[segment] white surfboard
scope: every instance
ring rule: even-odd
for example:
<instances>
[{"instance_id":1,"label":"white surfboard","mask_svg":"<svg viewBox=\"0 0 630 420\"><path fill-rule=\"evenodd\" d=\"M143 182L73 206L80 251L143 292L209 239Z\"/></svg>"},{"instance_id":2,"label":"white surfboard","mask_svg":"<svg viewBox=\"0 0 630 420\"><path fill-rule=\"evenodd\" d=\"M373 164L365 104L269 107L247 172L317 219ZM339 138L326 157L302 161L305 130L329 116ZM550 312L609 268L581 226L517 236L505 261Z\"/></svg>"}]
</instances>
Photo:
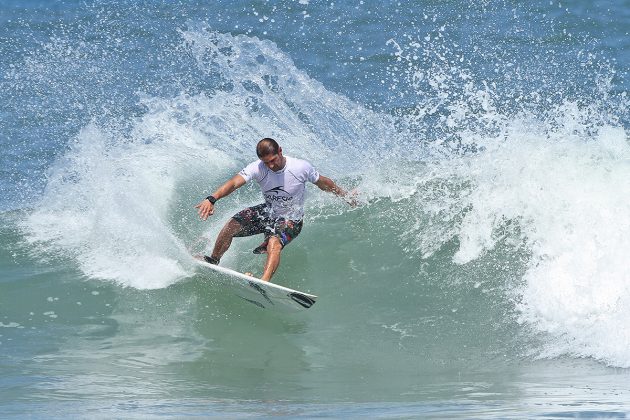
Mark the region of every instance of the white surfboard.
<instances>
[{"instance_id":1,"label":"white surfboard","mask_svg":"<svg viewBox=\"0 0 630 420\"><path fill-rule=\"evenodd\" d=\"M195 261L205 269L210 269L221 274L215 277L233 290L237 296L261 308L295 311L308 309L316 302L317 296L288 288L256 278L256 277L246 275L230 269L195 259Z\"/></svg>"}]
</instances>

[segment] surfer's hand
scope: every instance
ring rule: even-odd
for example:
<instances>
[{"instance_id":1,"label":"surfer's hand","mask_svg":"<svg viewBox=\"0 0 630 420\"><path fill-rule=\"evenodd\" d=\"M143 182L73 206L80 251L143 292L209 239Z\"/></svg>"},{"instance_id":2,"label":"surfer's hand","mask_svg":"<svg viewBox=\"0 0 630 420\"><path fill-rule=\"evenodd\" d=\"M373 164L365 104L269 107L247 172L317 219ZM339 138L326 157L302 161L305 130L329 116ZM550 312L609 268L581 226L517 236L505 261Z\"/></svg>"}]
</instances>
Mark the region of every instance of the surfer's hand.
<instances>
[{"instance_id":1,"label":"surfer's hand","mask_svg":"<svg viewBox=\"0 0 630 420\"><path fill-rule=\"evenodd\" d=\"M360 202L358 196L358 192L355 188L351 191L347 192L343 198L352 208L357 208L360 204Z\"/></svg>"},{"instance_id":2,"label":"surfer's hand","mask_svg":"<svg viewBox=\"0 0 630 420\"><path fill-rule=\"evenodd\" d=\"M199 217L203 220L206 220L208 217L214 213L214 206L209 200L205 199L194 207L198 209L198 213Z\"/></svg>"}]
</instances>

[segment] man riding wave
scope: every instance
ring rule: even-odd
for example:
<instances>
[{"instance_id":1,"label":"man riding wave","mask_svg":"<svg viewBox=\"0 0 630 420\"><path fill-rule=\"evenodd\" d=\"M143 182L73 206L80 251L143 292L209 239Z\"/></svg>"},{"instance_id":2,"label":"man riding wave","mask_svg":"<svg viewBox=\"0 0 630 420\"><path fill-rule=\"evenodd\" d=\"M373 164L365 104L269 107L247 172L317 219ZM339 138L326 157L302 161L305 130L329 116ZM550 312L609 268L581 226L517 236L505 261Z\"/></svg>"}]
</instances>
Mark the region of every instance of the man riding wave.
<instances>
[{"instance_id":1,"label":"man riding wave","mask_svg":"<svg viewBox=\"0 0 630 420\"><path fill-rule=\"evenodd\" d=\"M234 237L243 237L264 233L264 242L255 249L253 253L268 253L261 280L269 281L279 266L281 250L300 233L303 225L304 209L307 182L313 183L321 189L342 197L352 206L357 205L353 194L349 194L329 178L322 175L307 161L283 155L282 149L274 139L264 138L257 143L256 152L259 159L251 163L229 180L222 185L212 194L195 206L200 217L205 220L214 213L215 203L230 194L250 181L255 180L260 186L265 202L256 206L245 208L233 216L220 231L210 256L203 256L204 260L212 264L218 264L221 258L229 248Z\"/></svg>"}]
</instances>

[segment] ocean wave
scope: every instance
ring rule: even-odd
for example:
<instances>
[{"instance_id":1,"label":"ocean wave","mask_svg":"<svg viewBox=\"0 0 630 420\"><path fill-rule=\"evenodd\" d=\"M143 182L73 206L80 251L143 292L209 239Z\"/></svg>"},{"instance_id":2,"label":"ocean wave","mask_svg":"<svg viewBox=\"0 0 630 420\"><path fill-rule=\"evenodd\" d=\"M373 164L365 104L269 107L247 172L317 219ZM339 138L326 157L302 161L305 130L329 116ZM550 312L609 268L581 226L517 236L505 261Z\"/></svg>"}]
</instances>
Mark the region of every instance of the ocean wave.
<instances>
[{"instance_id":1,"label":"ocean wave","mask_svg":"<svg viewBox=\"0 0 630 420\"><path fill-rule=\"evenodd\" d=\"M395 115L372 111L330 91L299 68L272 42L252 37L215 32L201 24L180 31L181 42L172 52L192 57L195 71L213 82L205 92L159 96L143 94L137 106L145 110L128 124L98 119L84 126L62 158L51 168L43 198L22 224L26 240L43 253L57 253L74 258L87 278L103 279L139 289L163 288L196 275L189 253L203 251L204 241L215 236L227 216L260 198L253 187L222 201L220 211L207 225L197 220L193 205L253 158L253 148L259 137L277 137L287 154L309 159L326 175L359 189L364 206L352 211L332 198L311 191L306 228L300 240L311 248L325 243L326 254L316 251L296 257L303 265L282 264L290 274L321 278L322 265L359 273L371 295L390 294L379 309L394 307L399 322L384 322L386 330L409 338L429 323L476 319L473 313L489 303L492 319L507 329L518 323L545 337L533 353L544 358L565 354L595 358L616 366L629 366L628 333L622 324L629 307L625 256L630 246L625 234L630 214L629 197L628 136L605 95L595 100L565 98L545 106L509 106L499 86L477 80L455 60L445 68L436 64L424 69L398 45L410 86L416 90L418 105ZM418 317L417 298L428 289L446 296L427 318ZM228 262L246 261L248 241L231 249ZM323 284L320 290L333 294L337 285ZM486 325L485 337L492 339L492 325Z\"/></svg>"}]
</instances>

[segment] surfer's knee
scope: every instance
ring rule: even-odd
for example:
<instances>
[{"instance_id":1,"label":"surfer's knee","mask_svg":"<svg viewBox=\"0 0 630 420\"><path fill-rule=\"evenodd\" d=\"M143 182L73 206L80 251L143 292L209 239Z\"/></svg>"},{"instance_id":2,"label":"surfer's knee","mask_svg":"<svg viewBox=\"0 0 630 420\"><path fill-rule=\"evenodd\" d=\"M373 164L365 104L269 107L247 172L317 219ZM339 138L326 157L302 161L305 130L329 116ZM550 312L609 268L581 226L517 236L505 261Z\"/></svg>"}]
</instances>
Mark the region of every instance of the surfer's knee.
<instances>
[{"instance_id":1,"label":"surfer's knee","mask_svg":"<svg viewBox=\"0 0 630 420\"><path fill-rule=\"evenodd\" d=\"M221 231L219 235L228 235L232 237L236 235L242 230L242 226L239 222L234 219L230 219L224 226Z\"/></svg>"},{"instance_id":2,"label":"surfer's knee","mask_svg":"<svg viewBox=\"0 0 630 420\"><path fill-rule=\"evenodd\" d=\"M282 249L282 244L279 238L272 236L271 238L270 236L267 246L267 250L268 254L275 253L279 253Z\"/></svg>"}]
</instances>

